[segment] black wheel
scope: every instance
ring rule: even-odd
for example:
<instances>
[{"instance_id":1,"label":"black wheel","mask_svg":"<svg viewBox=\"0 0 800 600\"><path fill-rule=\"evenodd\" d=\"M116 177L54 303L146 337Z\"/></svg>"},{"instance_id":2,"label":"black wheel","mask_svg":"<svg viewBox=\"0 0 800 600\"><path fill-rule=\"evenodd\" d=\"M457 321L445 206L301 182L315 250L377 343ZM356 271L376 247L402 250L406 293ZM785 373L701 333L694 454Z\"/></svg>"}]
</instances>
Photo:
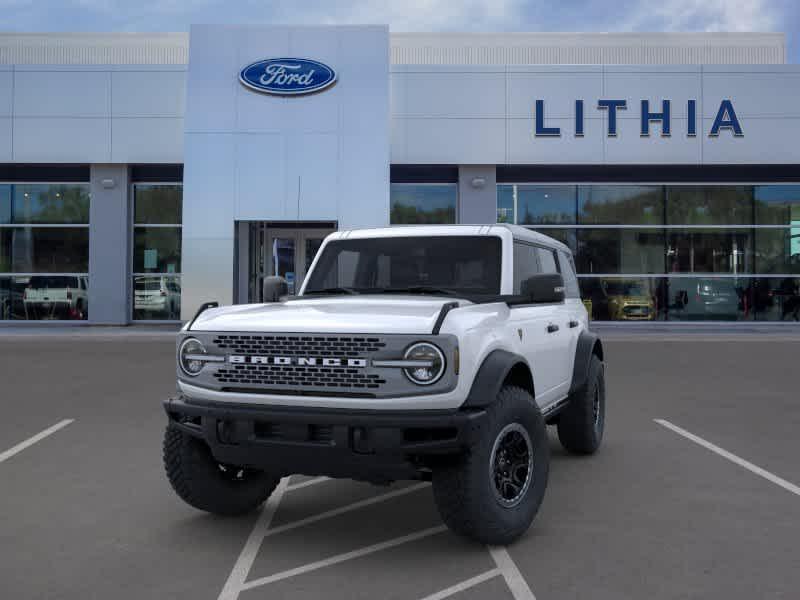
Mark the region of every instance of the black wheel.
<instances>
[{"instance_id":1,"label":"black wheel","mask_svg":"<svg viewBox=\"0 0 800 600\"><path fill-rule=\"evenodd\" d=\"M590 362L586 386L572 397L563 412L559 415L557 427L559 440L565 449L574 454L592 454L596 452L602 442L605 420L605 389L603 364L597 356L593 355Z\"/></svg>"},{"instance_id":2,"label":"black wheel","mask_svg":"<svg viewBox=\"0 0 800 600\"><path fill-rule=\"evenodd\" d=\"M223 515L237 515L249 512L257 508L268 498L279 482L280 478L258 470L222 464L215 460L206 444L202 441L192 437L173 427L168 426L165 433L163 452L164 463L167 476L174 490L188 504L203 511Z\"/></svg>"},{"instance_id":3,"label":"black wheel","mask_svg":"<svg viewBox=\"0 0 800 600\"><path fill-rule=\"evenodd\" d=\"M534 400L526 390L512 385L502 389L495 402L488 407L485 425L475 433L475 441L466 454L454 462L438 466L433 471L433 490L436 503L443 520L450 529L457 533L487 544L504 545L514 541L526 531L538 511L546 489L549 470L549 448L544 420Z\"/></svg>"}]
</instances>

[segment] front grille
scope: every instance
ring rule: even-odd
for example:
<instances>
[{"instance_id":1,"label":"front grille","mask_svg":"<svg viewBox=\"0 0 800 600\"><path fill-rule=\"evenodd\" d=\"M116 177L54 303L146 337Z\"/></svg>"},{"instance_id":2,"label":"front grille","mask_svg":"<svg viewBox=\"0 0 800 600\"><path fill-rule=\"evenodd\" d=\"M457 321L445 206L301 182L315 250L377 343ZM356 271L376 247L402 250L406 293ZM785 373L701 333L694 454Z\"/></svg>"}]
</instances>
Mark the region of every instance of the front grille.
<instances>
[{"instance_id":1,"label":"front grille","mask_svg":"<svg viewBox=\"0 0 800 600\"><path fill-rule=\"evenodd\" d=\"M649 306L634 305L624 306L623 311L626 315L633 316L648 316L650 312Z\"/></svg>"},{"instance_id":2,"label":"front grille","mask_svg":"<svg viewBox=\"0 0 800 600\"><path fill-rule=\"evenodd\" d=\"M380 375L372 373L364 373L362 369L339 367L313 367L289 365L236 364L220 368L213 374L220 384L239 384L256 385L264 387L279 386L288 386L324 388L335 388L376 389L387 382Z\"/></svg>"},{"instance_id":3,"label":"front grille","mask_svg":"<svg viewBox=\"0 0 800 600\"><path fill-rule=\"evenodd\" d=\"M381 338L373 337L328 336L272 335L238 335L222 334L215 337L213 342L217 347L234 353L247 354L291 356L342 357L354 357L375 352L385 347L386 343Z\"/></svg>"}]
</instances>

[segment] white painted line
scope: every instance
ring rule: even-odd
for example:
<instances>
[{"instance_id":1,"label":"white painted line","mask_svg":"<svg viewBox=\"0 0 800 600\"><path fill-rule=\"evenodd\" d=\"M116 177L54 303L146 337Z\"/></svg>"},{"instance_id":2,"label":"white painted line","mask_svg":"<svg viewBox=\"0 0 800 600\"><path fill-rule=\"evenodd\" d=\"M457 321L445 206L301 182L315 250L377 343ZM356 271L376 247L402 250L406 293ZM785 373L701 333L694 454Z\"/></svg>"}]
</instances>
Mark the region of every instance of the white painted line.
<instances>
[{"instance_id":1,"label":"white painted line","mask_svg":"<svg viewBox=\"0 0 800 600\"><path fill-rule=\"evenodd\" d=\"M420 600L442 600L455 594L459 593L502 574L499 569L495 568L476 576L466 580L440 591L425 597Z\"/></svg>"},{"instance_id":2,"label":"white painted line","mask_svg":"<svg viewBox=\"0 0 800 600\"><path fill-rule=\"evenodd\" d=\"M505 547L499 547L489 546L488 549L515 600L536 600L534 595L518 568L509 554Z\"/></svg>"},{"instance_id":3,"label":"white painted line","mask_svg":"<svg viewBox=\"0 0 800 600\"><path fill-rule=\"evenodd\" d=\"M16 445L0 454L0 464L27 448L49 436L63 428L74 422L74 419L65 419Z\"/></svg>"},{"instance_id":4,"label":"white painted line","mask_svg":"<svg viewBox=\"0 0 800 600\"><path fill-rule=\"evenodd\" d=\"M447 530L446 526L441 525L385 541L352 551L334 556L271 575L250 581L241 586L242 591L265 585L306 573L387 549L410 542L441 533Z\"/></svg>"},{"instance_id":5,"label":"white painted line","mask_svg":"<svg viewBox=\"0 0 800 600\"><path fill-rule=\"evenodd\" d=\"M318 521L336 516L371 505L414 492L431 484L424 482L365 499L348 505L327 511L273 528L265 532L265 537L270 536L313 523Z\"/></svg>"},{"instance_id":6,"label":"white painted line","mask_svg":"<svg viewBox=\"0 0 800 600\"><path fill-rule=\"evenodd\" d=\"M307 480L294 484L287 486L286 491L291 491L299 489L327 481L331 478L328 477L319 477Z\"/></svg>"},{"instance_id":7,"label":"white painted line","mask_svg":"<svg viewBox=\"0 0 800 600\"><path fill-rule=\"evenodd\" d=\"M663 419L654 419L655 422L672 431L740 466L796 495L800 496L800 487L769 472L746 460L723 449Z\"/></svg>"},{"instance_id":8,"label":"white painted line","mask_svg":"<svg viewBox=\"0 0 800 600\"><path fill-rule=\"evenodd\" d=\"M245 582L271 522L287 488L288 478L283 478L265 504L217 600L236 600L243 588Z\"/></svg>"}]
</instances>

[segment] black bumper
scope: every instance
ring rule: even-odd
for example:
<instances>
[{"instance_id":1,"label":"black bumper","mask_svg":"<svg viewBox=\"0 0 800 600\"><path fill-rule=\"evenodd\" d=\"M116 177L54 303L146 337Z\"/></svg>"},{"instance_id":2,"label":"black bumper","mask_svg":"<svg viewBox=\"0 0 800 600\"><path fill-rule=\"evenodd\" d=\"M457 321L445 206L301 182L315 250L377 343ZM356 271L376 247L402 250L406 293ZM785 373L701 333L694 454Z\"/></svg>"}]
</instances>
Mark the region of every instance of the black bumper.
<instances>
[{"instance_id":1,"label":"black bumper","mask_svg":"<svg viewBox=\"0 0 800 600\"><path fill-rule=\"evenodd\" d=\"M486 414L484 410L426 411L364 411L234 405L191 401L179 396L163 402L171 425L205 441L217 461L229 464L266 469L282 475L296 474L321 475L378 481L427 478L429 466L439 458L463 452L469 445Z\"/></svg>"}]
</instances>

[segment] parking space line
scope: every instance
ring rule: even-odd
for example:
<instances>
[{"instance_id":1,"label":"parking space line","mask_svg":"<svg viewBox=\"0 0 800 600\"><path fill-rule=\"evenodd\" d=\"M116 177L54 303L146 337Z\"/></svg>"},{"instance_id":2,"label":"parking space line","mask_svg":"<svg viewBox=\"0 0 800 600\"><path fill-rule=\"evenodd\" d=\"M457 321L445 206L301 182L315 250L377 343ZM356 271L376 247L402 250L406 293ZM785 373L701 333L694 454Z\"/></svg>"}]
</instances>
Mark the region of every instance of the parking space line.
<instances>
[{"instance_id":1,"label":"parking space line","mask_svg":"<svg viewBox=\"0 0 800 600\"><path fill-rule=\"evenodd\" d=\"M327 511L273 528L265 532L264 537L270 536L313 523L318 521L336 516L374 504L389 500L418 490L429 486L429 483L425 482L406 487L383 494L375 496L341 507Z\"/></svg>"},{"instance_id":2,"label":"parking space line","mask_svg":"<svg viewBox=\"0 0 800 600\"><path fill-rule=\"evenodd\" d=\"M442 600L455 594L466 590L500 575L499 569L495 568L481 574L458 583L445 589L425 597L420 600Z\"/></svg>"},{"instance_id":3,"label":"parking space line","mask_svg":"<svg viewBox=\"0 0 800 600\"><path fill-rule=\"evenodd\" d=\"M655 422L670 430L736 464L796 495L800 496L800 487L797 486L766 470L699 437L663 419L654 419Z\"/></svg>"},{"instance_id":4,"label":"parking space line","mask_svg":"<svg viewBox=\"0 0 800 600\"><path fill-rule=\"evenodd\" d=\"M441 533L447 530L444 524L388 540L375 544L304 565L244 583L241 587L242 591L265 585L333 565L397 546Z\"/></svg>"},{"instance_id":5,"label":"parking space line","mask_svg":"<svg viewBox=\"0 0 800 600\"><path fill-rule=\"evenodd\" d=\"M291 491L327 481L331 478L325 476L307 480L294 484L287 486L286 491Z\"/></svg>"},{"instance_id":6,"label":"parking space line","mask_svg":"<svg viewBox=\"0 0 800 600\"><path fill-rule=\"evenodd\" d=\"M287 488L289 477L282 479L264 506L217 600L236 600L250 571L270 524Z\"/></svg>"},{"instance_id":7,"label":"parking space line","mask_svg":"<svg viewBox=\"0 0 800 600\"><path fill-rule=\"evenodd\" d=\"M487 546L488 550L496 564L515 600L536 600L534 595L518 568L505 547Z\"/></svg>"},{"instance_id":8,"label":"parking space line","mask_svg":"<svg viewBox=\"0 0 800 600\"><path fill-rule=\"evenodd\" d=\"M63 420L1 453L0 454L0 464L27 448L51 435L56 432L74 422L74 419L65 419Z\"/></svg>"}]
</instances>

